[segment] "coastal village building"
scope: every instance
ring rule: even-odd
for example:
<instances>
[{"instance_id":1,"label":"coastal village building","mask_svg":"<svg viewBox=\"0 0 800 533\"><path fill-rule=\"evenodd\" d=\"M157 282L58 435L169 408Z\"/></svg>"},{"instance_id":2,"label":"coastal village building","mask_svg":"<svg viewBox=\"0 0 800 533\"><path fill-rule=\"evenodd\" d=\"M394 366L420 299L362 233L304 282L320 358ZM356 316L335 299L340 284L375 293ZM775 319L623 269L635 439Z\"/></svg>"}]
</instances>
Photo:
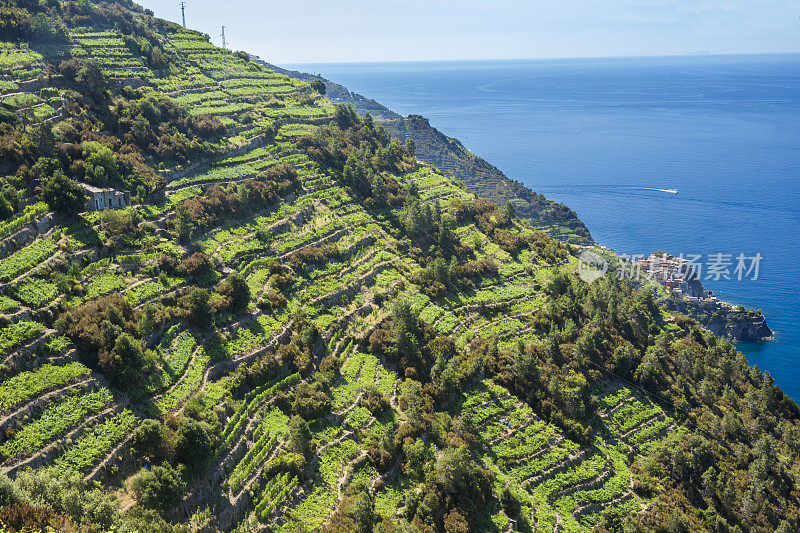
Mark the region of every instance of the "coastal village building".
<instances>
[{"instance_id":1,"label":"coastal village building","mask_svg":"<svg viewBox=\"0 0 800 533\"><path fill-rule=\"evenodd\" d=\"M126 191L118 191L112 188L100 188L84 183L79 183L88 195L86 206L87 211L97 211L109 208L114 209L131 206L131 200L130 193Z\"/></svg>"},{"instance_id":2,"label":"coastal village building","mask_svg":"<svg viewBox=\"0 0 800 533\"><path fill-rule=\"evenodd\" d=\"M689 260L682 258L678 258L667 255L658 256L653 254L648 257L639 259L637 265L643 274L660 283L673 292L681 296L694 296L693 291L688 282L696 277Z\"/></svg>"},{"instance_id":3,"label":"coastal village building","mask_svg":"<svg viewBox=\"0 0 800 533\"><path fill-rule=\"evenodd\" d=\"M707 306L734 308L733 304L718 299L712 291L705 289L700 281L700 271L703 266L682 257L676 257L665 254L660 255L652 254L646 258L641 256L635 260L635 265L643 275L658 282L673 293L689 302L698 302ZM706 279L718 279L722 276L729 280L727 267L724 274L720 272L714 272L710 269ZM715 266L712 262L709 266Z\"/></svg>"}]
</instances>

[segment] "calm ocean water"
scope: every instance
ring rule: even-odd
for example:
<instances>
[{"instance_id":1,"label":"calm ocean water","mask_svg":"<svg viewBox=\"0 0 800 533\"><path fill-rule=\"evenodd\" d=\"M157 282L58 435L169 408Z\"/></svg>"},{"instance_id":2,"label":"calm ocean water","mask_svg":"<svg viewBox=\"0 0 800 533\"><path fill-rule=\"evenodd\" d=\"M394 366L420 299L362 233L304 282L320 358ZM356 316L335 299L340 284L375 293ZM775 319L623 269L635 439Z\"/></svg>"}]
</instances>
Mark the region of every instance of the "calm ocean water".
<instances>
[{"instance_id":1,"label":"calm ocean water","mask_svg":"<svg viewBox=\"0 0 800 533\"><path fill-rule=\"evenodd\" d=\"M800 55L762 55L652 58L294 65L297 69L321 74L400 113L426 115L432 124L505 172L535 190L574 209L589 228L595 239L621 253L641 254L656 250L707 256L713 253L763 255L758 281L704 280L706 287L728 301L762 309L777 336L774 342L738 345L752 363L768 371L790 396L800 402L800 290L798 284L800 257L796 248L800 235ZM676 195L644 188L679 190Z\"/></svg>"}]
</instances>

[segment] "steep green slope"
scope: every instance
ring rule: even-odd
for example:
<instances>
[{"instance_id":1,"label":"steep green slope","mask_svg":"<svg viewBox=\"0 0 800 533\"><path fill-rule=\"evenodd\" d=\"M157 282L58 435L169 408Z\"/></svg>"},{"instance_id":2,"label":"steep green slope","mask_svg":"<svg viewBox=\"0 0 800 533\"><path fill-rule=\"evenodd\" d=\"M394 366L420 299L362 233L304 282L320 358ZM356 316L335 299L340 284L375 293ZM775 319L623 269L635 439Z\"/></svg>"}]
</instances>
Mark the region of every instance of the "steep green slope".
<instances>
[{"instance_id":1,"label":"steep green slope","mask_svg":"<svg viewBox=\"0 0 800 533\"><path fill-rule=\"evenodd\" d=\"M463 182L477 195L502 205L509 201L514 203L517 215L530 221L535 227L564 242L585 245L593 242L588 229L572 210L533 191L522 184L505 176L499 169L469 151L456 139L449 137L430 125L427 119L418 115L403 117L373 100L349 91L344 87L318 76L280 68L257 59L259 63L273 70L310 83L319 80L325 83L327 96L335 102L351 105L361 114L369 113L377 120L396 138L402 142L411 139L415 142L416 155L421 160L438 168L447 175Z\"/></svg>"},{"instance_id":2,"label":"steep green slope","mask_svg":"<svg viewBox=\"0 0 800 533\"><path fill-rule=\"evenodd\" d=\"M17 3L0 7L4 103L0 136L2 159L0 274L0 357L0 526L9 531L215 531L696 531L790 531L797 528L800 430L798 406L729 344L685 317L660 308L652 286L633 286L610 275L589 284L576 277L578 252L417 160L379 124L323 97L312 87L210 45L206 37L152 17L132 3ZM133 207L86 213L77 180L131 191Z\"/></svg>"}]
</instances>

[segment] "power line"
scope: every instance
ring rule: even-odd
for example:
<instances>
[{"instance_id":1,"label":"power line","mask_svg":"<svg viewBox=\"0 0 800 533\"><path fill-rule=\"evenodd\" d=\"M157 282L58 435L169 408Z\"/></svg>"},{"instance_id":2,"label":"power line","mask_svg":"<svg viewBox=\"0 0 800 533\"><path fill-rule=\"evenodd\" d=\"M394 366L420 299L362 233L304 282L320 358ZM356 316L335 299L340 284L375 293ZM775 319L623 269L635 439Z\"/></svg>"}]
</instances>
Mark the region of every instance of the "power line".
<instances>
[{"instance_id":1,"label":"power line","mask_svg":"<svg viewBox=\"0 0 800 533\"><path fill-rule=\"evenodd\" d=\"M223 50L226 50L226 39L225 32L226 26L223 25L221 30L222 46Z\"/></svg>"},{"instance_id":2,"label":"power line","mask_svg":"<svg viewBox=\"0 0 800 533\"><path fill-rule=\"evenodd\" d=\"M635 383L589 360L589 364L599 370L634 388L646 396L650 396L656 403L662 407L662 411L670 407L676 411L682 412L685 416L684 427L689 426L688 429L703 436L712 441L717 441L718 437L708 432L695 421L693 427L689 425L694 416L692 412L678 405L673 401L656 392L650 391L642 386Z\"/></svg>"},{"instance_id":3,"label":"power line","mask_svg":"<svg viewBox=\"0 0 800 533\"><path fill-rule=\"evenodd\" d=\"M185 9L185 1L181 1L180 4L182 16L182 19L183 27L186 28Z\"/></svg>"}]
</instances>

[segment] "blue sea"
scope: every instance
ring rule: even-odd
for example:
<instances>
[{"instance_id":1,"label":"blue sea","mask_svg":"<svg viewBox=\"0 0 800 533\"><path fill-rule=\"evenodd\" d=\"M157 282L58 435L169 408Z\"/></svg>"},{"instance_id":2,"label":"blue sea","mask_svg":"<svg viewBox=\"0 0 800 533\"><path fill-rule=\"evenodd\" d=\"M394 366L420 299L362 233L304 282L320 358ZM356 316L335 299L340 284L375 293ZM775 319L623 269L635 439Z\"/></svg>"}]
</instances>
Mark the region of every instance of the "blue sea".
<instances>
[{"instance_id":1,"label":"blue sea","mask_svg":"<svg viewBox=\"0 0 800 533\"><path fill-rule=\"evenodd\" d=\"M767 371L795 401L800 401L800 291L798 283L800 256L796 248L800 235L800 55L754 55L639 58L292 65L296 69L321 74L402 114L421 114L447 135L460 139L466 147L534 190L575 210L597 241L620 253L641 254L661 249L674 254L701 254L705 263L710 253L732 254L732 279L738 254L761 255L758 280L703 280L706 287L731 302L762 309L777 338L771 342L738 345L752 363ZM653 189L678 189L677 195Z\"/></svg>"}]
</instances>

